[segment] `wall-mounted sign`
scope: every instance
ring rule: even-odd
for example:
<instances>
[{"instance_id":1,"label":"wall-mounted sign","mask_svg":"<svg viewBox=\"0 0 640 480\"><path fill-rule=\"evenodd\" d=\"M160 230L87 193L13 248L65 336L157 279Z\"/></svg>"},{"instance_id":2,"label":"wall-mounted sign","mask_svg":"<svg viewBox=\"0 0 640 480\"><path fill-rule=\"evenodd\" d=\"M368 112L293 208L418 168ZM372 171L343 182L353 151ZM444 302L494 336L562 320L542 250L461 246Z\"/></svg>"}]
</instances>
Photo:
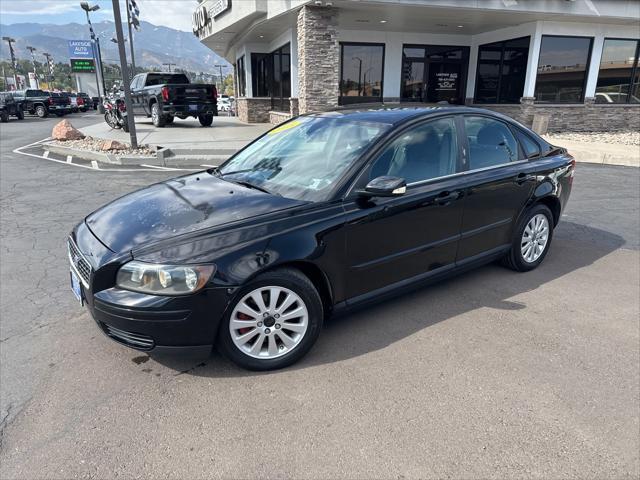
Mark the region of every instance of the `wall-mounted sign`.
<instances>
[{"instance_id":1,"label":"wall-mounted sign","mask_svg":"<svg viewBox=\"0 0 640 480\"><path fill-rule=\"evenodd\" d=\"M457 89L458 73L454 72L440 72L436 74L437 80L435 91L455 90Z\"/></svg>"},{"instance_id":2,"label":"wall-mounted sign","mask_svg":"<svg viewBox=\"0 0 640 480\"><path fill-rule=\"evenodd\" d=\"M215 0L212 5L211 10L211 14L213 18L215 18L231 8L231 0Z\"/></svg>"},{"instance_id":3,"label":"wall-mounted sign","mask_svg":"<svg viewBox=\"0 0 640 480\"><path fill-rule=\"evenodd\" d=\"M93 59L73 59L73 57L70 61L72 73L95 73L95 64Z\"/></svg>"},{"instance_id":4,"label":"wall-mounted sign","mask_svg":"<svg viewBox=\"0 0 640 480\"><path fill-rule=\"evenodd\" d=\"M202 30L209 25L211 20L209 14L209 12L205 6L206 5L200 5L193 14L192 19L192 25L193 33L197 35Z\"/></svg>"},{"instance_id":5,"label":"wall-mounted sign","mask_svg":"<svg viewBox=\"0 0 640 480\"><path fill-rule=\"evenodd\" d=\"M91 41L87 40L68 40L68 46L69 58L88 59L94 59L93 50Z\"/></svg>"}]
</instances>

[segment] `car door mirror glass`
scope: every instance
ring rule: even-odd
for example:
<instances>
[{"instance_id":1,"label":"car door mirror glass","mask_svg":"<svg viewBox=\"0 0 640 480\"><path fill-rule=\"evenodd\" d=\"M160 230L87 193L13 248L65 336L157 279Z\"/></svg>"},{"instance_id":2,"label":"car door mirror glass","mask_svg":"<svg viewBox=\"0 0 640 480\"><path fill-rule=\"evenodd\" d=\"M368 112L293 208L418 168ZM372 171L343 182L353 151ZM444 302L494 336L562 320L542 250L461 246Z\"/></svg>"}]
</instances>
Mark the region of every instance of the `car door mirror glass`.
<instances>
[{"instance_id":1,"label":"car door mirror glass","mask_svg":"<svg viewBox=\"0 0 640 480\"><path fill-rule=\"evenodd\" d=\"M406 193L406 181L402 178L391 176L380 176L370 181L363 190L358 191L359 195L367 197L393 197L402 195Z\"/></svg>"}]
</instances>

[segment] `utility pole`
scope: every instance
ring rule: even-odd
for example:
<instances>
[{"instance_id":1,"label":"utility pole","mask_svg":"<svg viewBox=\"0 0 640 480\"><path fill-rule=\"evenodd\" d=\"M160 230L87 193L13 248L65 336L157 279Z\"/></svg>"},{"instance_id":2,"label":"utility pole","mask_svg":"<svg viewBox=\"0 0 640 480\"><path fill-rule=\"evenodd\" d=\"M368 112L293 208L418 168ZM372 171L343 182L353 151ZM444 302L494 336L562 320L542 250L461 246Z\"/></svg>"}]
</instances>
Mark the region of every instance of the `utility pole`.
<instances>
[{"instance_id":1,"label":"utility pole","mask_svg":"<svg viewBox=\"0 0 640 480\"><path fill-rule=\"evenodd\" d=\"M171 67L177 65L174 63L165 63L161 64L164 66L168 66L169 73L172 73Z\"/></svg>"},{"instance_id":2,"label":"utility pole","mask_svg":"<svg viewBox=\"0 0 640 480\"><path fill-rule=\"evenodd\" d=\"M36 65L36 61L34 53L37 49L31 46L27 46L26 48L30 51L34 68L33 73L34 71L35 80L36 84L36 88L39 89L39 84L37 70Z\"/></svg>"},{"instance_id":3,"label":"utility pole","mask_svg":"<svg viewBox=\"0 0 640 480\"><path fill-rule=\"evenodd\" d=\"M216 67L219 69L220 87L218 90L219 95L220 94L224 93L223 90L223 85L224 87L223 80L223 76L222 65L218 64L217 64L213 66Z\"/></svg>"},{"instance_id":4,"label":"utility pole","mask_svg":"<svg viewBox=\"0 0 640 480\"><path fill-rule=\"evenodd\" d=\"M117 39L123 83L125 98L125 103L128 114L127 113L127 118L129 129L131 147L135 149L138 148L133 109L132 104L130 85L131 80L128 74L126 52L124 40L121 15L120 10L119 0L112 0Z\"/></svg>"},{"instance_id":5,"label":"utility pole","mask_svg":"<svg viewBox=\"0 0 640 480\"><path fill-rule=\"evenodd\" d=\"M8 42L13 71L14 77L14 89L16 90L18 89L17 72L17 62L15 56L15 54L12 43L15 43L15 39L5 36L1 39Z\"/></svg>"}]
</instances>

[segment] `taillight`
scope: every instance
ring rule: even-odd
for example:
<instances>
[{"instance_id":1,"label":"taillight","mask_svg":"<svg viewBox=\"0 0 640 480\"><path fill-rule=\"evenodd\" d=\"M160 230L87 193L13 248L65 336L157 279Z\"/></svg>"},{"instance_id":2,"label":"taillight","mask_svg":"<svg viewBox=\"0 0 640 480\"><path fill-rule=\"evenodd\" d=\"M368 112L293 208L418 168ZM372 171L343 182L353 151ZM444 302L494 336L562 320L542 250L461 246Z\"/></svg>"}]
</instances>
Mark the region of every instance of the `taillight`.
<instances>
[{"instance_id":1,"label":"taillight","mask_svg":"<svg viewBox=\"0 0 640 480\"><path fill-rule=\"evenodd\" d=\"M77 104L80 106L84 105L84 100L82 98L78 97L77 100Z\"/></svg>"},{"instance_id":2,"label":"taillight","mask_svg":"<svg viewBox=\"0 0 640 480\"><path fill-rule=\"evenodd\" d=\"M162 87L161 91L162 97L164 101L168 101L169 99L169 88L165 86L166 87Z\"/></svg>"},{"instance_id":3,"label":"taillight","mask_svg":"<svg viewBox=\"0 0 640 480\"><path fill-rule=\"evenodd\" d=\"M120 102L118 105L118 109L122 112L125 112L126 110L126 104L124 102Z\"/></svg>"},{"instance_id":4,"label":"taillight","mask_svg":"<svg viewBox=\"0 0 640 480\"><path fill-rule=\"evenodd\" d=\"M54 103L53 98L51 97L48 98L48 103L49 105L53 105Z\"/></svg>"}]
</instances>

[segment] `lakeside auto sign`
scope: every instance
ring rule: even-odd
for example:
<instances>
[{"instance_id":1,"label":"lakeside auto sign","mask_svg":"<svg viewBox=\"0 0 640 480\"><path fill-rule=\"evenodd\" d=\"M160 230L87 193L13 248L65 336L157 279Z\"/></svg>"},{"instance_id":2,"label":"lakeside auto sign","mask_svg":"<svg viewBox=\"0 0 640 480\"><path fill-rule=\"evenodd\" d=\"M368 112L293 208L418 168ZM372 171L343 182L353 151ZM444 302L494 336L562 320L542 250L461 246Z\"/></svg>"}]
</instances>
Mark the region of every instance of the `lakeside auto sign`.
<instances>
[{"instance_id":1,"label":"lakeside auto sign","mask_svg":"<svg viewBox=\"0 0 640 480\"><path fill-rule=\"evenodd\" d=\"M69 59L94 59L93 48L91 41L87 40L69 40L68 45Z\"/></svg>"}]
</instances>

